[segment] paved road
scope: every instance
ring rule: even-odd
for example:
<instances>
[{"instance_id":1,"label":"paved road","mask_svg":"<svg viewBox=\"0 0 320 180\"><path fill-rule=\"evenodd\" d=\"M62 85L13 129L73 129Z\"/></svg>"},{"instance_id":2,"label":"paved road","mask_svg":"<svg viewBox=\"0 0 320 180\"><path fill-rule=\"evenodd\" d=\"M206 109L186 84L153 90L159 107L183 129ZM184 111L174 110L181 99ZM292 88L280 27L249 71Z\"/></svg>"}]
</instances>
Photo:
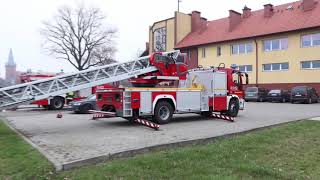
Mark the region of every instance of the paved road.
<instances>
[{"instance_id":1,"label":"paved road","mask_svg":"<svg viewBox=\"0 0 320 180\"><path fill-rule=\"evenodd\" d=\"M245 131L266 126L297 120L320 116L320 104L292 104L270 103L247 103L245 111L241 112L235 123L231 123L223 120L209 120L193 114L183 115L176 115L172 123L161 126L161 130L157 131L141 126L130 125L126 120L119 118L108 119L96 121L90 120L93 115L80 115L65 111L63 112L63 119L56 119L56 112L40 110L21 110L14 112L9 112L0 113L0 115L5 116L11 126L23 133L27 138L39 147L41 151L45 152L48 158L53 160L57 166L90 158L131 150L163 144L207 138Z\"/></svg>"}]
</instances>

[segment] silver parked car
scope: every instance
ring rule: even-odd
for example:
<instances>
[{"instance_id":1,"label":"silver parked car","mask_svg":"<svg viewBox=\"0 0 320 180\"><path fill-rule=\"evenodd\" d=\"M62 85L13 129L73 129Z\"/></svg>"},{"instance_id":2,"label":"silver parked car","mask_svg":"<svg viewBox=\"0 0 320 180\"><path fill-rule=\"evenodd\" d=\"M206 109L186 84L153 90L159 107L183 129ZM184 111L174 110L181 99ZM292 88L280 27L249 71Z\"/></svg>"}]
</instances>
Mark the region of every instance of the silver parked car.
<instances>
[{"instance_id":1,"label":"silver parked car","mask_svg":"<svg viewBox=\"0 0 320 180\"><path fill-rule=\"evenodd\" d=\"M262 102L267 100L268 90L264 88L256 87L248 87L247 89L246 87L245 94L245 100L248 101L257 101Z\"/></svg>"},{"instance_id":2,"label":"silver parked car","mask_svg":"<svg viewBox=\"0 0 320 180\"><path fill-rule=\"evenodd\" d=\"M96 108L96 96L97 95L93 94L89 96L85 99L80 101L76 101L70 102L69 106L70 105L72 106L72 110L76 113L88 113L89 110L95 110Z\"/></svg>"}]
</instances>

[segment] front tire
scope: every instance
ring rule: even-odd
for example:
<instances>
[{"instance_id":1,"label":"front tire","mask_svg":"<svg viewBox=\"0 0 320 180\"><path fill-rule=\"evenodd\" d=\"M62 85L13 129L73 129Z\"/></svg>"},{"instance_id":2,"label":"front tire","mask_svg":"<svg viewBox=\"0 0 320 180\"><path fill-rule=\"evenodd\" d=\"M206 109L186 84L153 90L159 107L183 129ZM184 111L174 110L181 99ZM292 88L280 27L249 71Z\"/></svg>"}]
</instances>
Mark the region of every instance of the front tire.
<instances>
[{"instance_id":1,"label":"front tire","mask_svg":"<svg viewBox=\"0 0 320 180\"><path fill-rule=\"evenodd\" d=\"M239 101L237 99L233 98L232 98L229 103L227 113L226 111L226 115L233 117L236 117L238 114L240 108L239 105Z\"/></svg>"},{"instance_id":2,"label":"front tire","mask_svg":"<svg viewBox=\"0 0 320 180\"><path fill-rule=\"evenodd\" d=\"M49 109L52 110L61 110L64 106L65 102L64 98L60 97L54 97L50 102Z\"/></svg>"},{"instance_id":3,"label":"front tire","mask_svg":"<svg viewBox=\"0 0 320 180\"><path fill-rule=\"evenodd\" d=\"M155 108L154 117L154 121L159 124L167 124L171 121L173 114L174 109L170 103L166 101L162 101L158 102Z\"/></svg>"}]
</instances>

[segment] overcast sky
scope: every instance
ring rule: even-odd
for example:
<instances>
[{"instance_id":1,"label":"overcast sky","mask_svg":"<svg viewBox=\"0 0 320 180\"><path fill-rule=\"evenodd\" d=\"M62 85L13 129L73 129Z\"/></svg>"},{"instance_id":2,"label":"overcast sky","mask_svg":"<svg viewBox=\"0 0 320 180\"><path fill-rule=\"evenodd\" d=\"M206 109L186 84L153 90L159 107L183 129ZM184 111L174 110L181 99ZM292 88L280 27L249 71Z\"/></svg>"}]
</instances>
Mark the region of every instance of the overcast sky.
<instances>
[{"instance_id":1,"label":"overcast sky","mask_svg":"<svg viewBox=\"0 0 320 180\"><path fill-rule=\"evenodd\" d=\"M84 3L87 6L99 7L107 17L107 22L118 28L118 37L116 40L118 51L115 58L120 61L126 61L135 56L138 50L144 50L145 44L148 40L148 28L153 22L172 17L177 9L177 0L82 0L0 0L0 76L4 76L4 66L7 59L10 47L12 48L18 71L25 71L29 69L36 71L40 70L44 71L57 72L62 68L66 72L71 72L76 70L66 62L61 60L57 60L47 55L41 48L42 37L40 35L40 29L44 20L49 20L56 12L58 8L65 5L74 6L80 3ZM276 5L291 2L293 0L225 0L221 1L215 0L182 0L180 7L180 12L189 13L194 10L202 12L202 16L210 20L212 20L228 16L228 10L232 9L241 12L242 8L246 5L253 10L263 9L263 5L270 3Z\"/></svg>"}]
</instances>

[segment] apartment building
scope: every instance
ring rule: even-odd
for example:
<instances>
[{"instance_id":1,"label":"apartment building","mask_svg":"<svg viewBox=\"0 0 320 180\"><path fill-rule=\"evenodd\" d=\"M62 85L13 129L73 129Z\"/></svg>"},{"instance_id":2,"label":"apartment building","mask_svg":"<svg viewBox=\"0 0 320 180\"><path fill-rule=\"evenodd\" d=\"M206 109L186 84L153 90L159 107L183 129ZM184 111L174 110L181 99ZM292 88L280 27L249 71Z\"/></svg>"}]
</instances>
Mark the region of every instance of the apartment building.
<instances>
[{"instance_id":1,"label":"apartment building","mask_svg":"<svg viewBox=\"0 0 320 180\"><path fill-rule=\"evenodd\" d=\"M228 66L236 64L240 70L248 73L250 78L250 84L270 88L278 88L289 89L294 86L301 85L305 85L314 86L320 93L320 17L320 7L319 0L303 0L276 6L267 3L261 10L253 11L249 7L244 7L242 13L231 10L229 12L229 17L216 20L210 21L202 17L200 12L194 11L190 14L176 12L174 17L154 23L150 28L149 37L149 46L150 52L155 51L168 51L174 49L178 49L189 54L190 60L188 62L191 68L200 65L207 67L212 66L218 66L221 62Z\"/></svg>"}]
</instances>

